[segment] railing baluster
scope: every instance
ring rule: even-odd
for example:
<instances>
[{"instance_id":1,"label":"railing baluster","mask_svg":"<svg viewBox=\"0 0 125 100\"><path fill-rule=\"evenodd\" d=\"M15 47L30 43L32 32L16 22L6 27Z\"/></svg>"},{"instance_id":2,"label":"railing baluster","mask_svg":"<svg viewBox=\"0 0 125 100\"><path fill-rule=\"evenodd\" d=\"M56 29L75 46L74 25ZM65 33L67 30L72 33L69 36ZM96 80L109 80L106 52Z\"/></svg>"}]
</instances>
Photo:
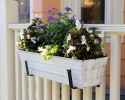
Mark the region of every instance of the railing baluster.
<instances>
[{"instance_id":1,"label":"railing baluster","mask_svg":"<svg viewBox=\"0 0 125 100\"><path fill-rule=\"evenodd\" d=\"M44 91L43 93L44 90L43 79L39 77L36 77L36 100L44 100Z\"/></svg>"},{"instance_id":2,"label":"railing baluster","mask_svg":"<svg viewBox=\"0 0 125 100\"><path fill-rule=\"evenodd\" d=\"M29 100L28 85L28 76L27 75L23 73L22 76L22 100Z\"/></svg>"},{"instance_id":3,"label":"railing baluster","mask_svg":"<svg viewBox=\"0 0 125 100\"><path fill-rule=\"evenodd\" d=\"M70 87L67 85L62 84L62 99L60 100L70 100Z\"/></svg>"},{"instance_id":4,"label":"railing baluster","mask_svg":"<svg viewBox=\"0 0 125 100\"><path fill-rule=\"evenodd\" d=\"M92 88L84 88L83 91L83 100L92 100Z\"/></svg>"},{"instance_id":5,"label":"railing baluster","mask_svg":"<svg viewBox=\"0 0 125 100\"><path fill-rule=\"evenodd\" d=\"M79 89L72 89L72 100L81 100L81 90Z\"/></svg>"},{"instance_id":6,"label":"railing baluster","mask_svg":"<svg viewBox=\"0 0 125 100\"><path fill-rule=\"evenodd\" d=\"M99 86L101 87L96 87L96 100L105 100L105 77L101 85Z\"/></svg>"},{"instance_id":7,"label":"railing baluster","mask_svg":"<svg viewBox=\"0 0 125 100\"><path fill-rule=\"evenodd\" d=\"M22 87L21 89L22 85L21 82L22 84L22 79L21 75L22 71L20 60L18 54L18 44L17 46L18 38L18 32L19 31L15 30L15 73L16 77L15 75L16 81L16 100L22 100Z\"/></svg>"},{"instance_id":8,"label":"railing baluster","mask_svg":"<svg viewBox=\"0 0 125 100\"><path fill-rule=\"evenodd\" d=\"M99 86L101 87L96 87L96 100L105 100L105 78L106 80L105 76L106 77L104 73L104 78L101 85ZM105 32L100 33L104 35L101 36L105 35L104 36L103 38L102 36L102 45L104 45L104 47L102 49L103 52L106 57L106 34L103 33Z\"/></svg>"},{"instance_id":9,"label":"railing baluster","mask_svg":"<svg viewBox=\"0 0 125 100\"><path fill-rule=\"evenodd\" d=\"M120 76L121 62L121 36L113 35L111 37L111 51L110 58L111 58L110 62L111 60L110 65L110 100L120 100Z\"/></svg>"},{"instance_id":10,"label":"railing baluster","mask_svg":"<svg viewBox=\"0 0 125 100\"><path fill-rule=\"evenodd\" d=\"M35 76L28 76L29 86L29 100L35 100Z\"/></svg>"},{"instance_id":11,"label":"railing baluster","mask_svg":"<svg viewBox=\"0 0 125 100\"><path fill-rule=\"evenodd\" d=\"M47 79L44 79L44 100L52 100L52 81Z\"/></svg>"},{"instance_id":12,"label":"railing baluster","mask_svg":"<svg viewBox=\"0 0 125 100\"><path fill-rule=\"evenodd\" d=\"M60 100L60 83L58 83L54 81L52 83L52 100Z\"/></svg>"}]
</instances>

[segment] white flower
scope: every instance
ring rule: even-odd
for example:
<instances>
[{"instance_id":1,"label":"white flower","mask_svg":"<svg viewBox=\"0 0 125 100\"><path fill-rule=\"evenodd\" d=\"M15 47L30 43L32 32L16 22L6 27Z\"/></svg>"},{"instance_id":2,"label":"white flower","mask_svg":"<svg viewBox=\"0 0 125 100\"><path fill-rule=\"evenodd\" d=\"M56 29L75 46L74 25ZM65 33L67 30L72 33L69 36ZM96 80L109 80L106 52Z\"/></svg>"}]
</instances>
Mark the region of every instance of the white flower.
<instances>
[{"instance_id":1,"label":"white flower","mask_svg":"<svg viewBox=\"0 0 125 100\"><path fill-rule=\"evenodd\" d=\"M24 40L24 33L22 29L18 34L18 35L22 41L23 38Z\"/></svg>"},{"instance_id":2,"label":"white flower","mask_svg":"<svg viewBox=\"0 0 125 100\"><path fill-rule=\"evenodd\" d=\"M86 44L86 39L84 35L82 35L81 38L82 43L80 44Z\"/></svg>"},{"instance_id":3,"label":"white flower","mask_svg":"<svg viewBox=\"0 0 125 100\"><path fill-rule=\"evenodd\" d=\"M20 39L23 40L24 38L24 36L20 36Z\"/></svg>"},{"instance_id":4,"label":"white flower","mask_svg":"<svg viewBox=\"0 0 125 100\"><path fill-rule=\"evenodd\" d=\"M92 33L94 31L90 30L92 29L86 28L86 30L88 33Z\"/></svg>"},{"instance_id":5,"label":"white flower","mask_svg":"<svg viewBox=\"0 0 125 100\"><path fill-rule=\"evenodd\" d=\"M67 51L67 54L69 54L71 50L69 48Z\"/></svg>"},{"instance_id":6,"label":"white flower","mask_svg":"<svg viewBox=\"0 0 125 100\"><path fill-rule=\"evenodd\" d=\"M91 34L90 37L93 37L95 35Z\"/></svg>"},{"instance_id":7,"label":"white flower","mask_svg":"<svg viewBox=\"0 0 125 100\"><path fill-rule=\"evenodd\" d=\"M47 52L45 51L47 50L42 47L38 47L38 51L43 52Z\"/></svg>"},{"instance_id":8,"label":"white flower","mask_svg":"<svg viewBox=\"0 0 125 100\"><path fill-rule=\"evenodd\" d=\"M27 39L30 39L30 35L27 35Z\"/></svg>"},{"instance_id":9,"label":"white flower","mask_svg":"<svg viewBox=\"0 0 125 100\"><path fill-rule=\"evenodd\" d=\"M68 42L69 41L71 40L71 34L69 34L67 38L67 44Z\"/></svg>"},{"instance_id":10,"label":"white flower","mask_svg":"<svg viewBox=\"0 0 125 100\"><path fill-rule=\"evenodd\" d=\"M82 26L81 22L78 20L77 19L75 23L77 30L81 30L80 29Z\"/></svg>"},{"instance_id":11,"label":"white flower","mask_svg":"<svg viewBox=\"0 0 125 100\"><path fill-rule=\"evenodd\" d=\"M104 37L104 34L102 33L97 35L100 37Z\"/></svg>"},{"instance_id":12,"label":"white flower","mask_svg":"<svg viewBox=\"0 0 125 100\"><path fill-rule=\"evenodd\" d=\"M93 31L92 30L88 30L88 33L92 33Z\"/></svg>"},{"instance_id":13,"label":"white flower","mask_svg":"<svg viewBox=\"0 0 125 100\"><path fill-rule=\"evenodd\" d=\"M23 30L21 30L19 34L21 36L25 35L24 34Z\"/></svg>"},{"instance_id":14,"label":"white flower","mask_svg":"<svg viewBox=\"0 0 125 100\"><path fill-rule=\"evenodd\" d=\"M88 33L89 28L87 26L86 30Z\"/></svg>"},{"instance_id":15,"label":"white flower","mask_svg":"<svg viewBox=\"0 0 125 100\"><path fill-rule=\"evenodd\" d=\"M96 38L94 42L95 44L99 44L99 42Z\"/></svg>"},{"instance_id":16,"label":"white flower","mask_svg":"<svg viewBox=\"0 0 125 100\"><path fill-rule=\"evenodd\" d=\"M89 45L86 49L88 52L90 49Z\"/></svg>"},{"instance_id":17,"label":"white flower","mask_svg":"<svg viewBox=\"0 0 125 100\"><path fill-rule=\"evenodd\" d=\"M35 45L36 43L36 37L32 37L31 40Z\"/></svg>"},{"instance_id":18,"label":"white flower","mask_svg":"<svg viewBox=\"0 0 125 100\"><path fill-rule=\"evenodd\" d=\"M67 49L67 53L69 53L77 48L73 46L70 46L68 50Z\"/></svg>"}]
</instances>

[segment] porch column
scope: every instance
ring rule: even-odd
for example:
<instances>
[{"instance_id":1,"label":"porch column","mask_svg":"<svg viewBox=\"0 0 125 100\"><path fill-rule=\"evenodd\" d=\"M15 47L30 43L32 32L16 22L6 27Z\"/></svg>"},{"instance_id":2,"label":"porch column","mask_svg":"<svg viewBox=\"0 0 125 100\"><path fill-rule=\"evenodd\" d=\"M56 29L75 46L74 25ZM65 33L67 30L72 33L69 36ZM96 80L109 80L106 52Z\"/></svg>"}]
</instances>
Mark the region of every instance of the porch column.
<instances>
[{"instance_id":1,"label":"porch column","mask_svg":"<svg viewBox=\"0 0 125 100\"><path fill-rule=\"evenodd\" d=\"M15 67L14 62L15 58L14 53L14 34L8 29L8 25L9 23L13 23L17 22L17 12L18 10L17 5L17 1L11 0L0 0L0 64L1 62L0 67L0 100L16 100L15 91Z\"/></svg>"},{"instance_id":2,"label":"porch column","mask_svg":"<svg viewBox=\"0 0 125 100\"><path fill-rule=\"evenodd\" d=\"M110 62L111 60L110 65L110 100L120 100L120 76L121 62L121 37L116 35L112 35L111 38L111 49L110 60L111 58Z\"/></svg>"}]
</instances>

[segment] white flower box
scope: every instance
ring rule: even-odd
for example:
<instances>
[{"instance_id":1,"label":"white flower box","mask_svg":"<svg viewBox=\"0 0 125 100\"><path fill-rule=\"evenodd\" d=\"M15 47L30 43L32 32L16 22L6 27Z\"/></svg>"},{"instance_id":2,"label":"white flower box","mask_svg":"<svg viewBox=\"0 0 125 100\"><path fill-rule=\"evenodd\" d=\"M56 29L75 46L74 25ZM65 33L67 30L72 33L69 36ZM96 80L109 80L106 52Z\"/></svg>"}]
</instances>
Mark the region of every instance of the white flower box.
<instances>
[{"instance_id":1,"label":"white flower box","mask_svg":"<svg viewBox=\"0 0 125 100\"><path fill-rule=\"evenodd\" d=\"M47 61L43 61L40 55L41 54L36 53L21 51L19 51L19 55L21 59L22 66L25 71L26 67L25 69L25 63L23 62L27 61L28 62L29 70L30 74L44 78L46 78L55 81L65 84L67 84L69 85L68 75L67 73L67 69L71 69L72 73L72 78L74 87L82 88L85 87L90 87L100 85L103 79L106 66L107 62L107 57L100 58L96 59L86 60L85 61L79 60L69 59L71 58L58 57L56 56L52 58L53 59Z\"/></svg>"}]
</instances>

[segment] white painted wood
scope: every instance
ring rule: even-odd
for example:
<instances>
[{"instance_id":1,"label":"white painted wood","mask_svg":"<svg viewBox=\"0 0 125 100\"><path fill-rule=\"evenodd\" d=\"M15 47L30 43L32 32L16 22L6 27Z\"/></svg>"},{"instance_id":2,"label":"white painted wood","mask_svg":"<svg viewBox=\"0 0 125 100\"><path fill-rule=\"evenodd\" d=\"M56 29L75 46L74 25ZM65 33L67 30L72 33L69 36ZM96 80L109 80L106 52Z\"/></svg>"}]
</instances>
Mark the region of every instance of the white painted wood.
<instances>
[{"instance_id":1,"label":"white painted wood","mask_svg":"<svg viewBox=\"0 0 125 100\"><path fill-rule=\"evenodd\" d=\"M0 0L0 24L1 22L0 27L0 43L1 41L0 48L0 55L1 53L0 58L1 62L0 67L0 81L1 79L0 84L0 100L14 100L16 99L16 95L14 94L16 94L15 83L15 72L14 51L15 47L13 46L15 45L14 42L14 36L13 32L8 29L8 24L11 23L16 23L17 21L17 12L18 10L17 1L11 0Z\"/></svg>"},{"instance_id":2,"label":"white painted wood","mask_svg":"<svg viewBox=\"0 0 125 100\"><path fill-rule=\"evenodd\" d=\"M80 60L76 60L68 58L60 57L56 57L56 56L51 59L47 61L42 60L40 54L28 52L23 51L19 51L19 54L21 58L22 65L25 69L24 61L28 61L30 73L37 76L42 77L44 77L48 79L63 83L68 85L69 84L67 74L67 69L72 69L72 73L73 81L74 86L77 87L81 88L91 86L95 86L101 83L103 78L104 73L107 62L107 57L95 59L87 60L84 61ZM96 64L96 68L95 66ZM42 67L43 66L45 67Z\"/></svg>"},{"instance_id":3,"label":"white painted wood","mask_svg":"<svg viewBox=\"0 0 125 100\"><path fill-rule=\"evenodd\" d=\"M92 88L84 88L83 91L83 100L92 100Z\"/></svg>"},{"instance_id":4,"label":"white painted wood","mask_svg":"<svg viewBox=\"0 0 125 100\"><path fill-rule=\"evenodd\" d=\"M52 82L52 100L60 100L60 83L53 81Z\"/></svg>"},{"instance_id":5,"label":"white painted wood","mask_svg":"<svg viewBox=\"0 0 125 100\"><path fill-rule=\"evenodd\" d=\"M102 31L105 32L106 35L108 31L108 34L113 34L113 32L122 32L123 35L125 35L125 25L123 24L84 24L84 26L85 28L90 27L94 27L98 28L98 31ZM9 24L9 28L13 30L16 30L14 29L18 30L22 29L26 29L30 24ZM119 36L119 33L115 34L117 35L118 34Z\"/></svg>"},{"instance_id":6,"label":"white painted wood","mask_svg":"<svg viewBox=\"0 0 125 100\"><path fill-rule=\"evenodd\" d=\"M44 100L44 88L43 79L39 77L36 77L36 100Z\"/></svg>"},{"instance_id":7,"label":"white painted wood","mask_svg":"<svg viewBox=\"0 0 125 100\"><path fill-rule=\"evenodd\" d=\"M35 90L36 92L35 87L35 76L28 76L29 86L29 100L36 100L35 97Z\"/></svg>"},{"instance_id":8,"label":"white painted wood","mask_svg":"<svg viewBox=\"0 0 125 100\"><path fill-rule=\"evenodd\" d=\"M79 89L72 89L72 100L81 100L81 90Z\"/></svg>"},{"instance_id":9,"label":"white painted wood","mask_svg":"<svg viewBox=\"0 0 125 100\"><path fill-rule=\"evenodd\" d=\"M123 13L124 9L124 5L123 1L125 0L111 0L111 4L110 2L111 6L110 4L111 9L110 7L111 11L111 23L114 24L123 24L124 22L124 13L123 15L124 11Z\"/></svg>"},{"instance_id":10,"label":"white painted wood","mask_svg":"<svg viewBox=\"0 0 125 100\"><path fill-rule=\"evenodd\" d=\"M52 100L52 81L47 79L44 79L44 100Z\"/></svg>"},{"instance_id":11,"label":"white painted wood","mask_svg":"<svg viewBox=\"0 0 125 100\"><path fill-rule=\"evenodd\" d=\"M28 82L28 76L27 75L23 73L22 76L22 100L29 100L29 96L28 87L29 87Z\"/></svg>"},{"instance_id":12,"label":"white painted wood","mask_svg":"<svg viewBox=\"0 0 125 100\"><path fill-rule=\"evenodd\" d=\"M99 86L101 87L96 87L96 100L105 100L105 72L104 74L104 78L101 85ZM103 31L100 33L104 35L104 37L102 37L102 44L104 47L102 49L103 52L106 57L106 36Z\"/></svg>"},{"instance_id":13,"label":"white painted wood","mask_svg":"<svg viewBox=\"0 0 125 100\"><path fill-rule=\"evenodd\" d=\"M60 100L70 100L70 87L67 85L62 84L62 94L61 92L62 96L61 98L63 98Z\"/></svg>"},{"instance_id":14,"label":"white painted wood","mask_svg":"<svg viewBox=\"0 0 125 100\"><path fill-rule=\"evenodd\" d=\"M15 30L15 71L16 85L16 100L22 100L22 69L21 64L18 53L18 44L17 46L18 38L18 32L20 32Z\"/></svg>"},{"instance_id":15,"label":"white painted wood","mask_svg":"<svg viewBox=\"0 0 125 100\"><path fill-rule=\"evenodd\" d=\"M32 23L33 15L33 1L35 0L30 0L30 23Z\"/></svg>"},{"instance_id":16,"label":"white painted wood","mask_svg":"<svg viewBox=\"0 0 125 100\"><path fill-rule=\"evenodd\" d=\"M120 100L120 76L121 62L121 37L120 36L112 35L111 38L111 47L110 62L111 60L110 67L110 100Z\"/></svg>"},{"instance_id":17,"label":"white painted wood","mask_svg":"<svg viewBox=\"0 0 125 100\"><path fill-rule=\"evenodd\" d=\"M64 3L65 0L61 0L61 10L63 13Z\"/></svg>"}]
</instances>

